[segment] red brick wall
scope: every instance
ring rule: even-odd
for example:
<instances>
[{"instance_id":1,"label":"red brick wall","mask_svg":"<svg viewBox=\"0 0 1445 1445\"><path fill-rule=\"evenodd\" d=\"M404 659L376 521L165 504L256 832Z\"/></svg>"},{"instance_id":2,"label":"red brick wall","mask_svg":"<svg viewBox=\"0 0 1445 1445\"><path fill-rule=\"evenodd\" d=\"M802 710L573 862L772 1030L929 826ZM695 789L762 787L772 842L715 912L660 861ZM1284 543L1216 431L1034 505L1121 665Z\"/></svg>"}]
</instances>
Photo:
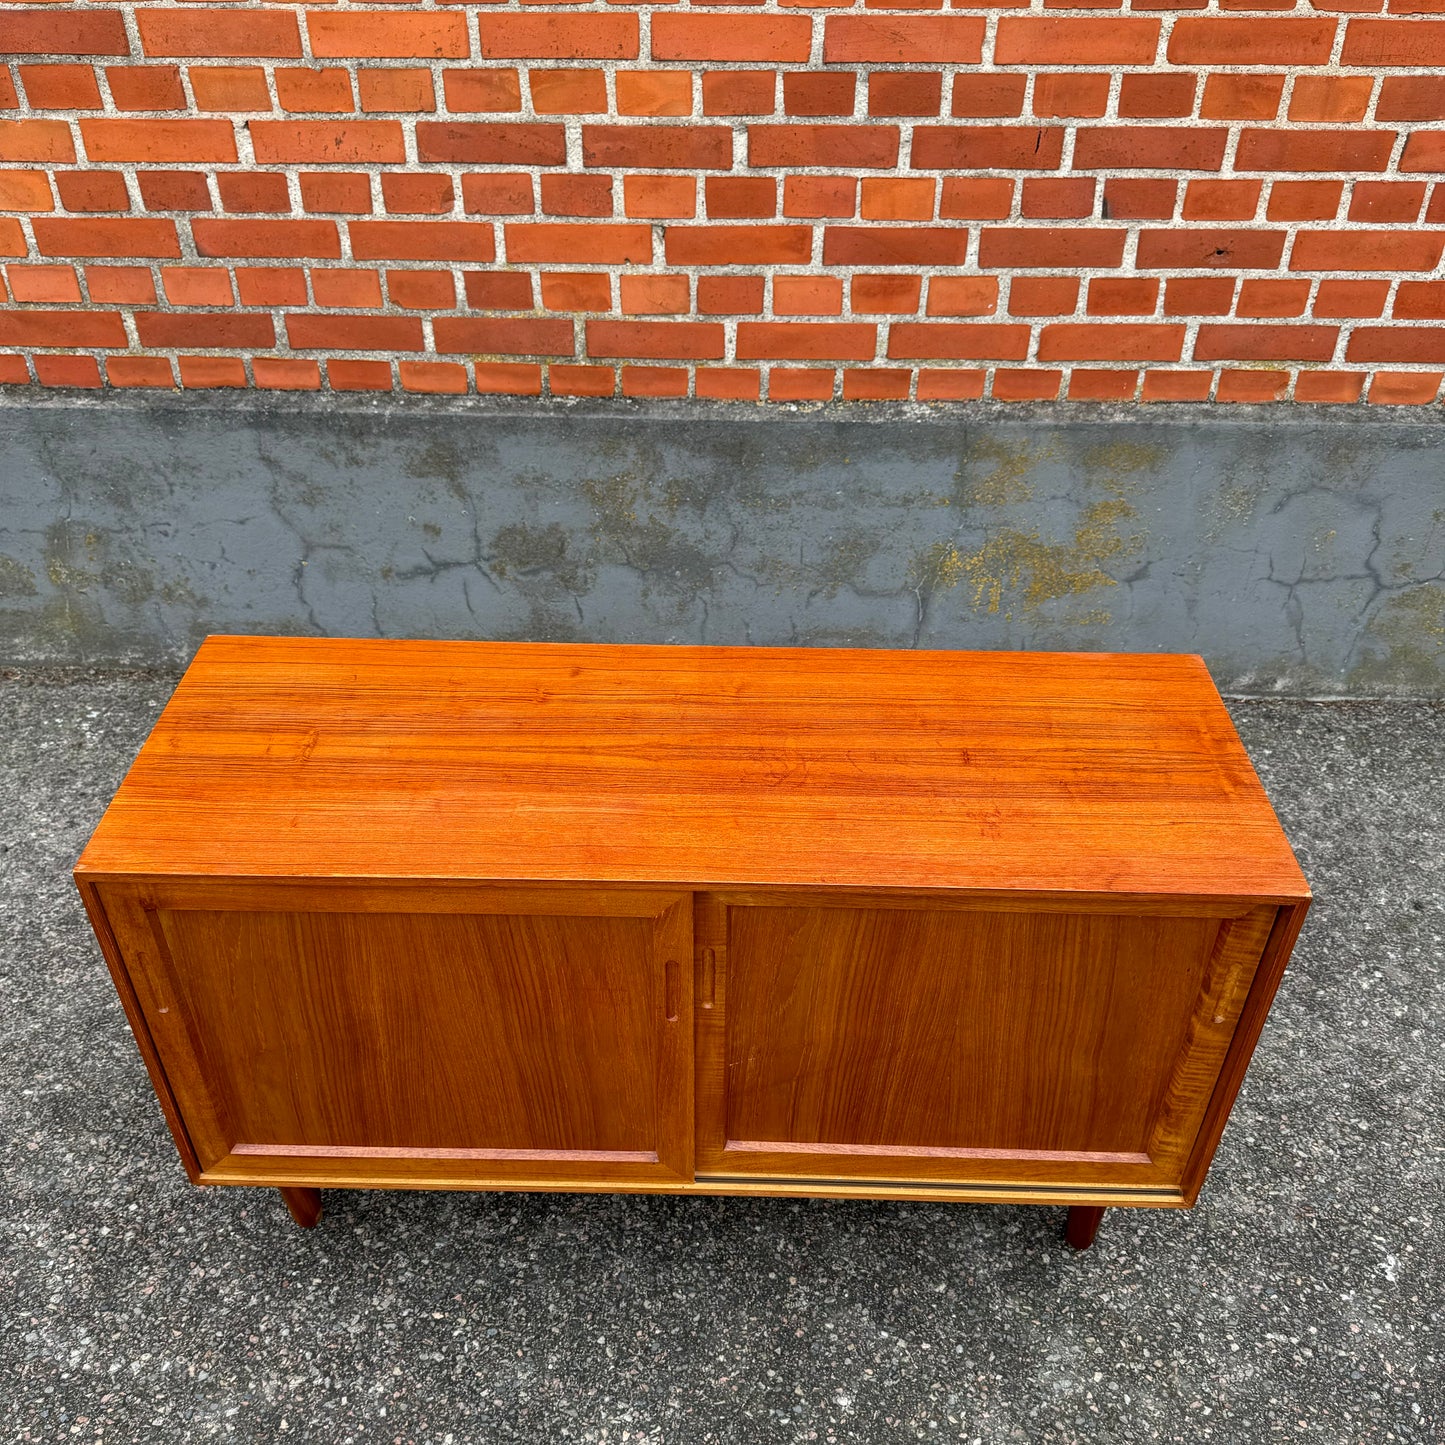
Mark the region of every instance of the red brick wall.
<instances>
[{"instance_id":1,"label":"red brick wall","mask_svg":"<svg viewBox=\"0 0 1445 1445\"><path fill-rule=\"evenodd\" d=\"M1445 0L1132 0L1130 7L891 0L798 0L794 3L256 5L0 3L0 382L54 386L227 387L761 399L1023 399L1433 402L1445 371L1445 17Z\"/></svg>"}]
</instances>

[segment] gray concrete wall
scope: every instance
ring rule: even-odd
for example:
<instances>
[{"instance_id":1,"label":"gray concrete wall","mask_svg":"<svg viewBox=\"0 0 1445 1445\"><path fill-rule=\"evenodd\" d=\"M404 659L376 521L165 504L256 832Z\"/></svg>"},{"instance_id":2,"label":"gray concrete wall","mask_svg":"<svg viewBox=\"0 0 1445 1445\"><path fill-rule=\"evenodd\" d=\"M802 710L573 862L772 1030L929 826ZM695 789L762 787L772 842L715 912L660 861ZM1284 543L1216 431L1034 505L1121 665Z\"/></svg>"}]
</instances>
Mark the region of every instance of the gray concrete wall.
<instances>
[{"instance_id":1,"label":"gray concrete wall","mask_svg":"<svg viewBox=\"0 0 1445 1445\"><path fill-rule=\"evenodd\" d=\"M627 641L1203 652L1224 690L1312 695L1445 694L1445 425L1414 414L1307 410L886 409L786 411L660 405L554 406L348 399L106 398L0 401L0 658L10 662L176 662L213 631Z\"/></svg>"}]
</instances>

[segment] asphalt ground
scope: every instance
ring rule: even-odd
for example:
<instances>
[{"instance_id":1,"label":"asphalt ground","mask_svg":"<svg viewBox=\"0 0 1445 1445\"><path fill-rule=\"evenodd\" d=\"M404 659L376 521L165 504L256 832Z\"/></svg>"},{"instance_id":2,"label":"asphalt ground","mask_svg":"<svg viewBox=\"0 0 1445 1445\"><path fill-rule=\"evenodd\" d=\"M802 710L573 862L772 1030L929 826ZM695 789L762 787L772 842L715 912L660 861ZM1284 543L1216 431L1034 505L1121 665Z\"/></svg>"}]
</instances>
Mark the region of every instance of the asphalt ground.
<instances>
[{"instance_id":1,"label":"asphalt ground","mask_svg":"<svg viewBox=\"0 0 1445 1445\"><path fill-rule=\"evenodd\" d=\"M1065 1248L1062 1209L943 1204L329 1191L320 1229L294 1229L275 1191L192 1188L186 1181L68 874L72 863L175 680L159 673L0 672L0 1425L13 1441L595 1442L992 1441L1440 1442L1445 1439L1445 984L1445 705L1244 701L1231 710L1318 896L1197 1209L1110 1212L1091 1252Z\"/></svg>"}]
</instances>

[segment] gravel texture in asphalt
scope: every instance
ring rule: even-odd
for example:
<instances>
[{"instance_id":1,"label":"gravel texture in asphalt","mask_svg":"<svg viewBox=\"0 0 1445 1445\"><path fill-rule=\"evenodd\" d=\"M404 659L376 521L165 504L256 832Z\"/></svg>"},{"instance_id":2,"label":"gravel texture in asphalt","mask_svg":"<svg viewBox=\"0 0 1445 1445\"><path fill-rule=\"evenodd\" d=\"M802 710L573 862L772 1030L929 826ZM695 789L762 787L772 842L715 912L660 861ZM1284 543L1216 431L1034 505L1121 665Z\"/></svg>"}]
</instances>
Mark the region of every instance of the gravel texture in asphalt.
<instances>
[{"instance_id":1,"label":"gravel texture in asphalt","mask_svg":"<svg viewBox=\"0 0 1445 1445\"><path fill-rule=\"evenodd\" d=\"M1111 1211L1091 1252L1065 1248L1062 1209L935 1204L331 1191L317 1231L294 1229L275 1191L189 1186L68 875L72 863L175 680L151 673L0 673L0 1148L4 1184L0 1295L0 1428L15 1441L680 1442L908 1441L1439 1442L1445 1439L1445 1045L1445 705L1239 702L1231 710L1318 896L1196 1211Z\"/></svg>"}]
</instances>

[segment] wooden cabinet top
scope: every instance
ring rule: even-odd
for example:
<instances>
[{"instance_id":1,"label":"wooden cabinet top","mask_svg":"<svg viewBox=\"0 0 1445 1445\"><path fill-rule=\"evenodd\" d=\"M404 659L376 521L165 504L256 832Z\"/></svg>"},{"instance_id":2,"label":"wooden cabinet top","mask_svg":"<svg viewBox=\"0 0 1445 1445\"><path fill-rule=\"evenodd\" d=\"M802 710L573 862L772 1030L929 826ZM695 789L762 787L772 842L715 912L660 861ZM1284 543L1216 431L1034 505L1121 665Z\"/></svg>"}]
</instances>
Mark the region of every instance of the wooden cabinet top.
<instances>
[{"instance_id":1,"label":"wooden cabinet top","mask_svg":"<svg viewBox=\"0 0 1445 1445\"><path fill-rule=\"evenodd\" d=\"M1193 656L372 641L220 636L203 643L79 861L81 875L451 879L862 889L991 890L1303 899L1309 890L1201 659Z\"/></svg>"}]
</instances>

